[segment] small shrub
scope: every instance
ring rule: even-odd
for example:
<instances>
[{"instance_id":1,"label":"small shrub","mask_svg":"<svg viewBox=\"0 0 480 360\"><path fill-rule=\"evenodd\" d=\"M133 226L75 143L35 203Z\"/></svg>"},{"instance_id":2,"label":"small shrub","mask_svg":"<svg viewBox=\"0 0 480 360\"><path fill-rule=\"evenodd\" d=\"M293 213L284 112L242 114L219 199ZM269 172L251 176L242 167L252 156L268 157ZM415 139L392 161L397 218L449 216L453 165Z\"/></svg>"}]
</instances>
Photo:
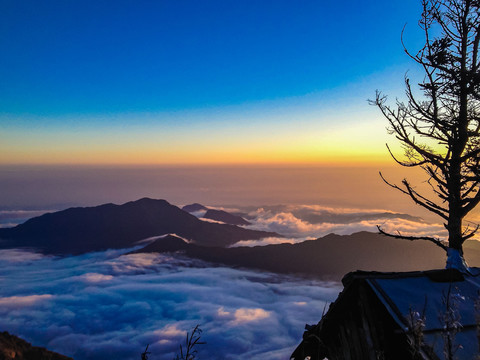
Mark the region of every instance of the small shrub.
<instances>
[{"instance_id":1,"label":"small shrub","mask_svg":"<svg viewBox=\"0 0 480 360\"><path fill-rule=\"evenodd\" d=\"M187 333L185 343L185 354L184 351L184 347L180 344L180 356L178 353L174 359L175 360L194 360L196 357L197 351L196 347L199 345L203 345L207 343L202 341L201 342L201 335L202 331L197 324L191 331L190 333Z\"/></svg>"}]
</instances>

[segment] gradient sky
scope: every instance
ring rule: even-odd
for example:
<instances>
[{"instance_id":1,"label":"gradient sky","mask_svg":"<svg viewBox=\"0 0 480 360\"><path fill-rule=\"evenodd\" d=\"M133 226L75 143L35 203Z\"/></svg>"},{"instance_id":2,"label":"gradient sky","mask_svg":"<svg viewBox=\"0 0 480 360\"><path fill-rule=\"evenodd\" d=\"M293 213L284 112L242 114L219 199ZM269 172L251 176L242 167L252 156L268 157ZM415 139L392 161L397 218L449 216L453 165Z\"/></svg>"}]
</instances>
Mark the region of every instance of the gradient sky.
<instances>
[{"instance_id":1,"label":"gradient sky","mask_svg":"<svg viewBox=\"0 0 480 360\"><path fill-rule=\"evenodd\" d=\"M367 104L367 98L373 98L376 88L401 98L405 71L415 74L415 68L404 53L400 41L401 31L406 22L406 43L416 49L421 43L417 20L421 11L419 1L311 1L241 1L219 0L189 1L170 0L150 1L26 1L6 0L0 3L0 164L131 164L348 163L358 163L387 161L385 122L377 110Z\"/></svg>"}]
</instances>

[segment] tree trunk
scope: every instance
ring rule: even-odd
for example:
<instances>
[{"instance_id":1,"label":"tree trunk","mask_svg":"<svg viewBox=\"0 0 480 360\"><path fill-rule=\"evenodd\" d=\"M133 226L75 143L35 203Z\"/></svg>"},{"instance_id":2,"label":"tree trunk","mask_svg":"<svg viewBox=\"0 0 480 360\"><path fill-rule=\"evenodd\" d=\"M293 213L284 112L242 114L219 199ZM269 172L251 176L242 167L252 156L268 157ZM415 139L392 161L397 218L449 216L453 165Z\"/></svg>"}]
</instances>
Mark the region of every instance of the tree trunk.
<instances>
[{"instance_id":1,"label":"tree trunk","mask_svg":"<svg viewBox=\"0 0 480 360\"><path fill-rule=\"evenodd\" d=\"M452 159L450 184L449 211L449 215L447 227L448 233L448 243L446 269L454 268L466 274L469 271L463 255L463 243L464 241L462 233L462 227L463 217L461 213L462 209L460 201L460 167L454 159ZM456 168L454 172L452 168Z\"/></svg>"},{"instance_id":2,"label":"tree trunk","mask_svg":"<svg viewBox=\"0 0 480 360\"><path fill-rule=\"evenodd\" d=\"M449 215L447 228L449 237L448 238L449 248L447 252L447 268L456 268L463 272L468 271L468 267L463 256L463 243L464 241L462 224L464 215L462 204L462 175L461 171L462 167L461 159L468 140L468 115L467 113L468 99L466 63L467 59L467 44L468 36L462 33L461 50L461 61L458 100L459 104L458 125L453 132L451 148L452 152L449 171L450 178L447 180L449 193ZM462 31L466 31L466 16L462 17Z\"/></svg>"},{"instance_id":3,"label":"tree trunk","mask_svg":"<svg viewBox=\"0 0 480 360\"><path fill-rule=\"evenodd\" d=\"M451 211L450 214L448 223L449 241L449 246L447 250L447 256L446 269L456 269L464 273L468 273L469 269L463 255L463 248L462 225L462 218L458 212Z\"/></svg>"}]
</instances>

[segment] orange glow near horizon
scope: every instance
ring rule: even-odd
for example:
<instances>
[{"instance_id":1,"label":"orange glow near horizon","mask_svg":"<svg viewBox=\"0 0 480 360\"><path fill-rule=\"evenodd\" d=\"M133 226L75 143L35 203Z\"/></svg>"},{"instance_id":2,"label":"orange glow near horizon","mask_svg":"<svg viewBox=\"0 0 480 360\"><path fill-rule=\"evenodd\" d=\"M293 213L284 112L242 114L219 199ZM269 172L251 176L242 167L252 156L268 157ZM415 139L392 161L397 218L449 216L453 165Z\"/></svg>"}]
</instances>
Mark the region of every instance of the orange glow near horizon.
<instances>
[{"instance_id":1,"label":"orange glow near horizon","mask_svg":"<svg viewBox=\"0 0 480 360\"><path fill-rule=\"evenodd\" d=\"M0 136L0 164L35 164L39 165L56 164L87 165L237 165L259 164L286 165L304 164L347 165L383 163L391 162L384 143L393 140L386 135L383 123L379 121L350 123L343 124L337 121L332 121L327 125L312 121L294 122L274 125L270 123L251 124L247 126L221 126L209 128L175 129L150 128L129 130L107 129L71 131L53 129L49 130L11 131L5 130Z\"/></svg>"},{"instance_id":2,"label":"orange glow near horizon","mask_svg":"<svg viewBox=\"0 0 480 360\"><path fill-rule=\"evenodd\" d=\"M332 149L319 146L289 147L278 148L268 147L263 147L257 144L248 146L244 148L220 148L216 147L197 149L180 148L169 150L151 148L114 148L104 149L92 148L84 149L72 147L61 151L45 148L40 151L32 149L4 150L0 164L52 165L59 164L98 165L229 165L267 164L289 165L316 164L335 165L374 164L387 163L391 161L388 154L364 150L349 151L349 149Z\"/></svg>"}]
</instances>

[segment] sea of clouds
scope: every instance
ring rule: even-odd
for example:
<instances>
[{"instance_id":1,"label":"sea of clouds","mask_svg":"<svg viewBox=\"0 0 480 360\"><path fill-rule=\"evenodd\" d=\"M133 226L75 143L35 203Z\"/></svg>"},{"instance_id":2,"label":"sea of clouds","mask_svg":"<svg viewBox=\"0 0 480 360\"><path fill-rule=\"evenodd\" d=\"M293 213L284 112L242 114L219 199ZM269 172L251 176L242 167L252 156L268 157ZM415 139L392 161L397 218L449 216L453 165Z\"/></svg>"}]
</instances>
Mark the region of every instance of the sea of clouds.
<instances>
[{"instance_id":1,"label":"sea of clouds","mask_svg":"<svg viewBox=\"0 0 480 360\"><path fill-rule=\"evenodd\" d=\"M400 232L405 235L430 236L441 237L446 235L446 230L442 224L425 220L419 217L380 209L334 208L316 205L278 205L274 206L252 207L211 207L243 216L252 224L246 228L275 232L285 236L281 238L274 237L251 241L250 240L238 242L233 246L250 246L274 244L284 242L295 243L310 239L315 239L333 233L341 235L347 235L361 231L378 232L377 225L387 232L395 233ZM197 217L201 218L205 211L194 212Z\"/></svg>"},{"instance_id":2,"label":"sea of clouds","mask_svg":"<svg viewBox=\"0 0 480 360\"><path fill-rule=\"evenodd\" d=\"M255 271L224 268L181 257L156 254L126 254L129 250L113 250L72 257L59 257L45 256L32 251L14 249L0 251L0 329L22 337L37 346L43 346L79 360L122 359L138 359L148 343L151 360L172 360L189 331L198 323L203 331L202 339L208 343L199 347L198 359L287 359L301 339L305 323L318 323L326 304L335 300L342 287L340 283L329 283ZM359 231L375 231L378 224L386 230L437 236L444 234L443 226L410 215L394 213L390 211L324 207L309 205L280 205L259 207L215 207L244 216L251 224L248 228L278 232L286 237L240 242L234 246L244 245L249 246L285 242L293 243L323 236L330 233L349 234ZM0 226L12 226L46 211L8 211L0 212ZM202 211L195 216L202 217Z\"/></svg>"},{"instance_id":3,"label":"sea of clouds","mask_svg":"<svg viewBox=\"0 0 480 360\"><path fill-rule=\"evenodd\" d=\"M43 346L79 360L94 359L138 359L148 343L151 360L173 359L189 330L198 324L203 331L201 339L208 343L199 347L198 359L287 359L301 339L305 324L318 322L327 303L334 301L341 288L341 284L316 281L267 273L218 267L179 257L156 254L137 254L125 255L125 250L107 251L72 257L52 257L25 250L0 250L0 330L15 334L38 346Z\"/></svg>"}]
</instances>

